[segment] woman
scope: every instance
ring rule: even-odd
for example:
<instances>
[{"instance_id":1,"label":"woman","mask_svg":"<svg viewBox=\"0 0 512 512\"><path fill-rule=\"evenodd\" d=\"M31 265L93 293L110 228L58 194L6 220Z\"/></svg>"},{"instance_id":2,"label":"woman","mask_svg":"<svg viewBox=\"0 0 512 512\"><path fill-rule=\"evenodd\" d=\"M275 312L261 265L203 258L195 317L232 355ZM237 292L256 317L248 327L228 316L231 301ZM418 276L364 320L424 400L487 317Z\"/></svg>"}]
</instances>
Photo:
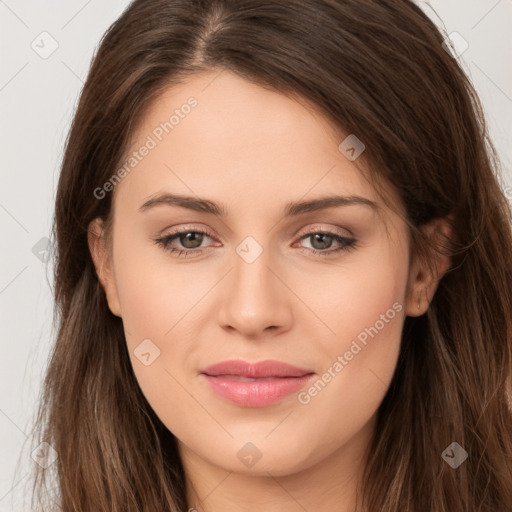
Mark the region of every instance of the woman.
<instances>
[{"instance_id":1,"label":"woman","mask_svg":"<svg viewBox=\"0 0 512 512\"><path fill-rule=\"evenodd\" d=\"M57 454L55 462L37 473L37 503L51 502L43 486L52 474L58 483L54 501L63 511L296 511L512 511L512 261L511 210L499 185L499 166L488 138L479 101L465 74L443 46L444 37L412 1L340 0L265 1L261 0L135 0L107 32L94 58L68 138L57 194L54 233L56 240L55 298L58 311L58 335L48 370L37 425L37 442L46 441Z\"/></svg>"}]
</instances>

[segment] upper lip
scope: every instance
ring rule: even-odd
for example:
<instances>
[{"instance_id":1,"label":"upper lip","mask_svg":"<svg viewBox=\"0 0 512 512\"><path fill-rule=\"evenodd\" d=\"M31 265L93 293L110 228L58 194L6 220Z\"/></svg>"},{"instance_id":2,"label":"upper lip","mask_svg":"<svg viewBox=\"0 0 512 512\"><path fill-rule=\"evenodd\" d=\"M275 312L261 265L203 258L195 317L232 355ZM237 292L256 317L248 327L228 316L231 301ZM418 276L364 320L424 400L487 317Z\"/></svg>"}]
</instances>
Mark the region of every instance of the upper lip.
<instances>
[{"instance_id":1,"label":"upper lip","mask_svg":"<svg viewBox=\"0 0 512 512\"><path fill-rule=\"evenodd\" d=\"M283 362L272 360L267 360L255 363L251 363L241 360L228 360L212 365L200 371L202 373L211 376L219 376L224 375L237 376L249 378L289 377L300 377L312 373L312 370L302 369Z\"/></svg>"}]
</instances>

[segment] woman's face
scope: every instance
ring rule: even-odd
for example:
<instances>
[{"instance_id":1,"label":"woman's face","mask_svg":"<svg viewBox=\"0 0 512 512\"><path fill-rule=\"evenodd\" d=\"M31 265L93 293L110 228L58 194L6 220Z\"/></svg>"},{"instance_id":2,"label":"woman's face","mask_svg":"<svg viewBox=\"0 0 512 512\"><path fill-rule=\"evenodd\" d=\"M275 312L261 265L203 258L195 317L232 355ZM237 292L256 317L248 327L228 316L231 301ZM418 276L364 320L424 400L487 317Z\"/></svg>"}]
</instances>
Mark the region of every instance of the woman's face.
<instances>
[{"instance_id":1,"label":"woman's face","mask_svg":"<svg viewBox=\"0 0 512 512\"><path fill-rule=\"evenodd\" d=\"M111 264L102 278L111 311L122 318L133 370L146 398L160 419L179 440L180 451L226 470L241 473L284 475L302 471L338 454L356 459L370 436L378 407L388 388L396 366L405 314L417 315L417 297L405 297L410 272L406 228L404 221L381 202L372 186L361 177L354 160L362 148L353 137L345 141L324 118L283 95L254 85L226 71L204 74L168 89L150 108L134 136L121 181L106 193L114 193L113 247ZM250 363L273 360L300 369L291 376L277 365L258 375L242 365L204 374L210 366L235 359ZM341 196L363 198L348 202L316 203L321 199ZM188 197L173 202L169 195ZM156 241L168 237L167 246Z\"/></svg>"}]
</instances>

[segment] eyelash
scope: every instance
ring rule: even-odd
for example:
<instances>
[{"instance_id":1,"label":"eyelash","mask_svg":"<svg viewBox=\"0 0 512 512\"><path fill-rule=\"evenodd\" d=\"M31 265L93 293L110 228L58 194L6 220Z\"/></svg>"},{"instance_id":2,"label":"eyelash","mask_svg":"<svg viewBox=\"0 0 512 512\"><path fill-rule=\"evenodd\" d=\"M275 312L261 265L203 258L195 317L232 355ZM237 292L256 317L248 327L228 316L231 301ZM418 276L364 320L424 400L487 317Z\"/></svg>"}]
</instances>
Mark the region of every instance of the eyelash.
<instances>
[{"instance_id":1,"label":"eyelash","mask_svg":"<svg viewBox=\"0 0 512 512\"><path fill-rule=\"evenodd\" d=\"M321 251L316 249L302 248L301 252L307 251L321 257L329 257L336 253L347 252L356 248L357 246L357 240L353 238L343 237L334 233L326 231L311 231L300 237L299 241L316 234L321 234L330 236L338 243L345 244L335 249L325 250ZM157 238L153 241L165 250L171 253L178 253L176 257L186 257L191 253L200 254L201 249L178 249L173 247L169 248L168 245L180 235L191 233L195 233L205 235L213 239L212 234L204 230L184 229L186 230L177 231L164 237Z\"/></svg>"}]
</instances>

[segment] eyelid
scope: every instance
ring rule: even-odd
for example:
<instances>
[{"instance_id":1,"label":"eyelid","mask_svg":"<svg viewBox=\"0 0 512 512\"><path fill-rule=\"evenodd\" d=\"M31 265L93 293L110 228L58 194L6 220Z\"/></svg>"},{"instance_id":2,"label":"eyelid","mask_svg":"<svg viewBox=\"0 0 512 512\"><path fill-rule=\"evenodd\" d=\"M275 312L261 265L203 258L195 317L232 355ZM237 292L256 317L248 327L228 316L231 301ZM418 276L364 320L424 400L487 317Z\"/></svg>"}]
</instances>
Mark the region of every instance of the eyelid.
<instances>
[{"instance_id":1,"label":"eyelid","mask_svg":"<svg viewBox=\"0 0 512 512\"><path fill-rule=\"evenodd\" d=\"M164 230L160 236L162 237L166 237L170 236L184 232L202 232L206 234L212 238L219 238L214 236L212 232L209 228L201 226L189 224L181 225L181 224L176 227L172 228L170 231Z\"/></svg>"},{"instance_id":2,"label":"eyelid","mask_svg":"<svg viewBox=\"0 0 512 512\"><path fill-rule=\"evenodd\" d=\"M294 236L295 237L302 237L302 235L310 234L312 231L319 232L327 232L336 234L341 237L350 238L355 236L351 231L345 228L344 229L345 232L341 232L339 227L331 226L332 225L327 226L324 224L320 224L316 223L305 228L298 230Z\"/></svg>"}]
</instances>

